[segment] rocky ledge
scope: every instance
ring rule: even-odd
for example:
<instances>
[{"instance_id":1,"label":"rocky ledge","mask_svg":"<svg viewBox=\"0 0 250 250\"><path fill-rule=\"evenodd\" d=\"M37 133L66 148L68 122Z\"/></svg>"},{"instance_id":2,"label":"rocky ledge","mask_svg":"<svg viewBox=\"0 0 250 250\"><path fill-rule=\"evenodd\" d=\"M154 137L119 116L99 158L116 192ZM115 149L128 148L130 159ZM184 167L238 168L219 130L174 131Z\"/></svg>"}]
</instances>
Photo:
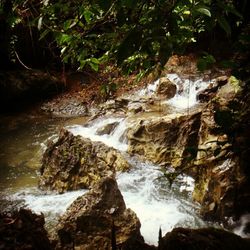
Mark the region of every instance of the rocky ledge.
<instances>
[{"instance_id":1,"label":"rocky ledge","mask_svg":"<svg viewBox=\"0 0 250 250\"><path fill-rule=\"evenodd\" d=\"M131 168L129 164L121 153L114 149L100 142L92 142L88 139L79 136L75 136L67 130L62 129L56 142L50 142L47 149L43 155L42 164L40 171L41 174L39 182L39 188L46 190L54 190L60 193L71 190L90 188L104 177L114 175L116 171L125 171Z\"/></svg>"}]
</instances>

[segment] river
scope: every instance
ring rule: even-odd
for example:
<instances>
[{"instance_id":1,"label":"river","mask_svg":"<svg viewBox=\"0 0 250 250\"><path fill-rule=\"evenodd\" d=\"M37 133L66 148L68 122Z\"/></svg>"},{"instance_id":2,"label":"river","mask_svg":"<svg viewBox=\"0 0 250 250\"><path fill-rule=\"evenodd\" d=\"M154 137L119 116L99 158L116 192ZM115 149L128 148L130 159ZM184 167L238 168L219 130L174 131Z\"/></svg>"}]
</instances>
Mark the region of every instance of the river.
<instances>
[{"instance_id":1,"label":"river","mask_svg":"<svg viewBox=\"0 0 250 250\"><path fill-rule=\"evenodd\" d=\"M193 203L191 196L194 185L194 180L187 176L179 176L170 188L168 180L164 178L159 166L147 161L143 161L135 156L127 156L127 142L124 133L129 126L133 126L138 119L138 115L131 117L124 115L116 115L108 114L98 118L86 124L86 118L58 118L38 113L29 112L14 117L3 117L1 124L0 142L2 149L0 155L0 170L1 196L10 200L19 200L21 205L29 207L36 212L45 214L47 226L54 225L57 219L78 196L84 194L88 190L80 190L59 195L54 193L44 193L37 188L38 172L41 158L46 146L47 139L56 139L59 129L64 126L73 133L89 138L94 141L100 141L121 151L126 156L133 167L131 171L117 174L117 181L127 206L135 211L141 222L141 232L146 242L157 245L159 228L162 228L163 235L177 226L195 228L209 225L199 217L199 205ZM187 79L183 80L174 74L169 74L168 78L177 84L177 95L169 101L162 101L159 105L167 105L172 113L168 115L173 115L172 109L177 113L188 112L189 108L197 106L196 94L207 87L209 83L201 80L193 81ZM142 98L153 96L158 82L156 82L128 97L131 101L136 99L139 103ZM118 126L108 135L97 135L97 131L104 126L118 121ZM156 112L148 111L143 114L149 116ZM161 110L160 106L159 115Z\"/></svg>"}]
</instances>

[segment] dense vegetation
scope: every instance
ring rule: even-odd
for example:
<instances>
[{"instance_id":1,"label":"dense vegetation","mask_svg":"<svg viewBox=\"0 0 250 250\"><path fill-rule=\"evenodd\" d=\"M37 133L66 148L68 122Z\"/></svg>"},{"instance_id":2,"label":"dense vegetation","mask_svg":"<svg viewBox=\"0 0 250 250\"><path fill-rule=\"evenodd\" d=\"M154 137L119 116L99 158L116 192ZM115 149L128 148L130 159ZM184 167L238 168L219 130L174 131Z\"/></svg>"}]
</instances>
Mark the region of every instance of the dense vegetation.
<instances>
[{"instance_id":1,"label":"dense vegetation","mask_svg":"<svg viewBox=\"0 0 250 250\"><path fill-rule=\"evenodd\" d=\"M199 67L204 69L214 63L219 56L225 58L248 50L250 38L249 31L249 1L245 0L173 0L169 1L165 0L74 0L70 1L62 0L0 0L0 25L1 39L0 43L1 65L8 65L14 62L36 64L24 55L25 46L31 57L35 55L35 59L41 62L42 58L46 58L45 62L50 61L67 65L76 69L90 68L97 71L100 65L108 61L117 64L127 73L135 71L142 74L155 67L163 66L172 53L181 53L194 50L200 54ZM234 66L231 61L225 61L224 66Z\"/></svg>"}]
</instances>

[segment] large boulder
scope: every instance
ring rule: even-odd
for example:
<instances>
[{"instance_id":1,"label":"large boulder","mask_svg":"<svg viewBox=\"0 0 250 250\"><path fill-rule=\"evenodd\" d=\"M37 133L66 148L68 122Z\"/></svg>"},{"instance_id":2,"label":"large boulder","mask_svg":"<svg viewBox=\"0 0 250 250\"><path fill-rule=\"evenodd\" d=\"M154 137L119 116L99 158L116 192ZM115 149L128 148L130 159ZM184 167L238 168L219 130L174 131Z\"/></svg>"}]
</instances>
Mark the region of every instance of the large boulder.
<instances>
[{"instance_id":1,"label":"large boulder","mask_svg":"<svg viewBox=\"0 0 250 250\"><path fill-rule=\"evenodd\" d=\"M191 155L194 150L198 147L198 134L200 126L200 112L189 115L183 115L167 116L150 120L146 122L142 120L135 126L129 129L128 134L128 153L140 155L153 162L164 165L171 165L174 167L179 167L196 155Z\"/></svg>"},{"instance_id":2,"label":"large boulder","mask_svg":"<svg viewBox=\"0 0 250 250\"><path fill-rule=\"evenodd\" d=\"M137 245L146 246L140 233L140 223L135 213L131 210L126 208L123 198L114 179L110 177L104 178L86 194L80 197L72 203L64 215L60 218L59 223L56 229L57 234L55 237L56 249L79 249L90 250L94 249L99 250L122 249L138 249ZM151 249L142 247L141 249Z\"/></svg>"},{"instance_id":3,"label":"large boulder","mask_svg":"<svg viewBox=\"0 0 250 250\"><path fill-rule=\"evenodd\" d=\"M91 187L103 177L112 175L117 171L123 171L127 170L131 167L121 153L114 149L100 142L93 142L80 136L75 136L67 130L62 129L58 139L55 143L51 142L43 156L42 163L40 170L41 175L39 182L39 187L43 189L55 190L61 193L65 191Z\"/></svg>"},{"instance_id":4,"label":"large boulder","mask_svg":"<svg viewBox=\"0 0 250 250\"><path fill-rule=\"evenodd\" d=\"M213 228L195 229L176 228L171 231L165 235L162 239L160 245L158 249L161 250L204 250L202 249L211 250L233 250L238 249L245 250L250 249L250 243L249 239L244 239L232 233L222 230Z\"/></svg>"},{"instance_id":5,"label":"large boulder","mask_svg":"<svg viewBox=\"0 0 250 250\"><path fill-rule=\"evenodd\" d=\"M44 249L48 250L53 249L48 238L47 232L44 228L45 221L43 215L37 215L33 213L29 210L24 209L20 209L19 211L4 213L0 213L0 249L10 250L13 249L21 249L30 250L34 249L39 250L44 250Z\"/></svg>"},{"instance_id":6,"label":"large boulder","mask_svg":"<svg viewBox=\"0 0 250 250\"><path fill-rule=\"evenodd\" d=\"M157 87L156 92L157 96L159 96L165 99L170 99L174 97L176 93L177 89L177 86L166 77L163 77L159 79L159 83Z\"/></svg>"}]
</instances>

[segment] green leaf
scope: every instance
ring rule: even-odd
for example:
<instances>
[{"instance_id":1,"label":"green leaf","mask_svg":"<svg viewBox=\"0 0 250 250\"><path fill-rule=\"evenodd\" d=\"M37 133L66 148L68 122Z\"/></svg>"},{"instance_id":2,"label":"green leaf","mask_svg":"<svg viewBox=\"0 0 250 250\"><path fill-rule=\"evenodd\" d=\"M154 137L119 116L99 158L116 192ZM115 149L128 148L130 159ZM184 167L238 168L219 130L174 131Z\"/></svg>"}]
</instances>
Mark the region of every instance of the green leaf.
<instances>
[{"instance_id":1,"label":"green leaf","mask_svg":"<svg viewBox=\"0 0 250 250\"><path fill-rule=\"evenodd\" d=\"M89 65L94 71L98 71L100 62L97 58L91 58L87 60L87 61Z\"/></svg>"},{"instance_id":2,"label":"green leaf","mask_svg":"<svg viewBox=\"0 0 250 250\"><path fill-rule=\"evenodd\" d=\"M229 24L226 19L222 16L221 16L217 18L217 20L220 26L227 34L228 35L232 34L231 33L231 28Z\"/></svg>"},{"instance_id":3,"label":"green leaf","mask_svg":"<svg viewBox=\"0 0 250 250\"><path fill-rule=\"evenodd\" d=\"M211 13L208 9L204 7L199 7L201 8L197 8L196 11L200 13L209 17L211 17Z\"/></svg>"},{"instance_id":4,"label":"green leaf","mask_svg":"<svg viewBox=\"0 0 250 250\"><path fill-rule=\"evenodd\" d=\"M93 13L91 11L87 10L86 9L83 13L85 19L88 24L92 22L91 21Z\"/></svg>"},{"instance_id":5,"label":"green leaf","mask_svg":"<svg viewBox=\"0 0 250 250\"><path fill-rule=\"evenodd\" d=\"M99 68L99 65L91 62L89 62L90 67L95 71L97 72Z\"/></svg>"},{"instance_id":6,"label":"green leaf","mask_svg":"<svg viewBox=\"0 0 250 250\"><path fill-rule=\"evenodd\" d=\"M60 44L67 43L72 39L72 36L65 34L60 34L58 39Z\"/></svg>"},{"instance_id":7,"label":"green leaf","mask_svg":"<svg viewBox=\"0 0 250 250\"><path fill-rule=\"evenodd\" d=\"M207 69L207 65L206 61L202 58L199 58L197 62L197 67L199 71L203 71Z\"/></svg>"},{"instance_id":8,"label":"green leaf","mask_svg":"<svg viewBox=\"0 0 250 250\"><path fill-rule=\"evenodd\" d=\"M204 51L204 55L200 58L199 58L197 62L197 66L198 70L203 71L210 68L216 61L216 59L211 55L205 52Z\"/></svg>"},{"instance_id":9,"label":"green leaf","mask_svg":"<svg viewBox=\"0 0 250 250\"><path fill-rule=\"evenodd\" d=\"M66 20L63 25L64 29L64 30L68 30L69 29L72 22L71 20Z\"/></svg>"},{"instance_id":10,"label":"green leaf","mask_svg":"<svg viewBox=\"0 0 250 250\"><path fill-rule=\"evenodd\" d=\"M100 64L100 61L96 58L91 58L90 61L95 64Z\"/></svg>"}]
</instances>

